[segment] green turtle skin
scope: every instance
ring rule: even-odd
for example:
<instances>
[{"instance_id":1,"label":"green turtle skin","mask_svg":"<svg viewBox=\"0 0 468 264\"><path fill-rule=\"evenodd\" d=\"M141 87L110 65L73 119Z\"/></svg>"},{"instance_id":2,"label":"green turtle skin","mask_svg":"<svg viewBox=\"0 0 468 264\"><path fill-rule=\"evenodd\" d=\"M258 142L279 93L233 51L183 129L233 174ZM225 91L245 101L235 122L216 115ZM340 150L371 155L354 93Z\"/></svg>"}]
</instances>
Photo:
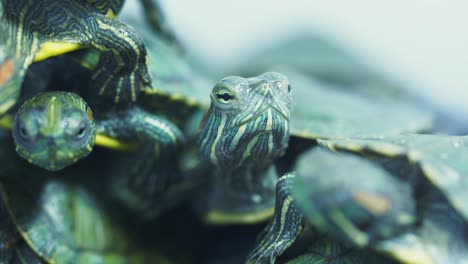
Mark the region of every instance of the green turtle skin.
<instances>
[{"instance_id":1,"label":"green turtle skin","mask_svg":"<svg viewBox=\"0 0 468 264\"><path fill-rule=\"evenodd\" d=\"M215 165L216 169L213 178L213 186L200 205L217 214L248 214L266 210L272 207L274 200L274 188L277 176L271 163L285 152L289 138L290 89L287 77L279 73L269 72L256 77L246 78L235 76L226 77L214 86L211 95L212 103L206 118L202 124L198 142L202 157ZM257 154L252 156L254 148Z\"/></svg>"},{"instance_id":2,"label":"green turtle skin","mask_svg":"<svg viewBox=\"0 0 468 264\"><path fill-rule=\"evenodd\" d=\"M19 155L30 162L40 167L50 170L59 170L87 156L91 151L93 147L95 138L95 124L91 109L78 95L72 93L62 92L49 92L40 94L26 101L17 112L15 118L12 131L13 138L17 147L16 150Z\"/></svg>"},{"instance_id":3,"label":"green turtle skin","mask_svg":"<svg viewBox=\"0 0 468 264\"><path fill-rule=\"evenodd\" d=\"M4 114L16 103L20 90L20 86L27 68L33 61L38 51L46 44L51 42L70 45L77 44L73 49L81 47L92 47L101 52L97 68L94 72L90 83L94 88L96 95L103 96L115 103L122 104L136 101L139 91L147 86L151 86L151 79L148 74L146 63L147 59L146 50L141 39L132 28L125 24L105 16L107 13L117 14L123 4L122 0L94 1L83 0L51 1L24 0L18 1L2 0L0 4L0 16L2 37L1 41L5 49L3 59L0 63L4 69L5 75L0 84L0 114Z\"/></svg>"},{"instance_id":4,"label":"green turtle skin","mask_svg":"<svg viewBox=\"0 0 468 264\"><path fill-rule=\"evenodd\" d=\"M280 257L278 263L318 264L322 263L351 264L369 264L374 263L385 264L384 260L372 253L359 250L352 246L342 242L341 240L331 237L310 225L304 218L301 209L297 204L293 196L294 184L296 181L296 172L285 174L278 179L276 186L276 191L275 212L271 220L259 237L258 242L250 253L247 258L246 263L277 263L277 258Z\"/></svg>"}]
</instances>

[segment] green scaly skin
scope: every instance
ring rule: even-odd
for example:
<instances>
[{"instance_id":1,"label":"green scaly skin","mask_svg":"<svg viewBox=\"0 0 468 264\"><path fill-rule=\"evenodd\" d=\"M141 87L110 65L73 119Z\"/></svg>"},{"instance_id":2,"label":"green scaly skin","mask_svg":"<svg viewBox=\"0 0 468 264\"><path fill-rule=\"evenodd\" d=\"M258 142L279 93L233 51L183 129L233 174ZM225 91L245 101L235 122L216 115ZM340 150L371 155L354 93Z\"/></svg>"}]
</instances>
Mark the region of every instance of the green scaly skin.
<instances>
[{"instance_id":1,"label":"green scaly skin","mask_svg":"<svg viewBox=\"0 0 468 264\"><path fill-rule=\"evenodd\" d=\"M210 189L201 200L199 206L206 219L213 211L217 214L249 214L268 209L272 207L274 202L274 188L278 177L271 162L283 154L287 146L289 138L290 90L287 78L279 73L267 73L253 78L244 78L235 76L227 77L213 87L211 95L211 105L205 120L201 127L198 143L202 157L214 164L216 168Z\"/></svg>"},{"instance_id":2,"label":"green scaly skin","mask_svg":"<svg viewBox=\"0 0 468 264\"><path fill-rule=\"evenodd\" d=\"M279 178L276 187L276 196L275 213L272 219L260 235L258 243L255 248L248 256L247 263L276 263L277 257L281 257L279 263L298 264L321 264L325 263L336 264L385 264L382 259L366 252L360 251L350 246L333 239L311 227L304 218L301 209L297 205L293 195L296 179L296 173L287 173Z\"/></svg>"},{"instance_id":3,"label":"green scaly skin","mask_svg":"<svg viewBox=\"0 0 468 264\"><path fill-rule=\"evenodd\" d=\"M91 151L94 144L96 129L92 111L83 99L76 94L63 92L51 92L40 94L26 101L20 108L15 117L12 133L16 146L16 150L19 155L30 162L38 166L51 171L59 170L74 163L88 155Z\"/></svg>"},{"instance_id":4,"label":"green scaly skin","mask_svg":"<svg viewBox=\"0 0 468 264\"><path fill-rule=\"evenodd\" d=\"M215 211L229 215L238 214L254 214L276 204L274 218L263 234L263 238L248 260L254 263L271 263L294 242L302 230L304 222L302 215L291 197L291 183L295 176L292 172L279 178L273 167L273 161L283 154L287 146L289 138L289 117L291 102L288 78L279 73L266 73L253 78L229 77L225 78L214 87L211 94L212 104L202 125L199 140L201 155L216 166L210 190L198 206L206 216ZM332 260L336 263L360 263L358 257L348 257L348 250L329 240L326 245L334 247L331 252L327 246L317 246L316 254L313 258L319 263ZM276 184L276 203L274 202ZM280 233L277 237L276 232Z\"/></svg>"},{"instance_id":5,"label":"green scaly skin","mask_svg":"<svg viewBox=\"0 0 468 264\"><path fill-rule=\"evenodd\" d=\"M184 142L184 138L180 130L167 119L149 113L137 107L133 107L130 111L116 112L106 119L98 122L98 131L111 137L129 141L137 138L140 146L137 153L131 153L124 159L117 162L112 170L114 175L110 190L123 205L140 219L153 219L166 209L184 197L182 194L186 188L191 188L189 184L185 187L180 184L182 182L178 168L178 161L181 148ZM173 199L166 199L174 189L179 189Z\"/></svg>"},{"instance_id":6,"label":"green scaly skin","mask_svg":"<svg viewBox=\"0 0 468 264\"><path fill-rule=\"evenodd\" d=\"M104 16L110 10L117 14L124 2L119 0L111 1L99 0L95 1L75 0L57 1L53 0L22 0L18 1L2 0L0 4L0 30L2 36L0 40L6 56L2 56L0 64L7 67L1 70L8 73L4 79L0 78L0 114L4 114L14 105L19 95L21 83L27 68L32 62L38 50L47 42L79 43L82 47L92 47L98 50L101 55L91 83L98 95L107 97L115 103L122 104L136 101L139 91L152 85L146 65L147 59L146 50L141 39L132 28L123 23Z\"/></svg>"}]
</instances>

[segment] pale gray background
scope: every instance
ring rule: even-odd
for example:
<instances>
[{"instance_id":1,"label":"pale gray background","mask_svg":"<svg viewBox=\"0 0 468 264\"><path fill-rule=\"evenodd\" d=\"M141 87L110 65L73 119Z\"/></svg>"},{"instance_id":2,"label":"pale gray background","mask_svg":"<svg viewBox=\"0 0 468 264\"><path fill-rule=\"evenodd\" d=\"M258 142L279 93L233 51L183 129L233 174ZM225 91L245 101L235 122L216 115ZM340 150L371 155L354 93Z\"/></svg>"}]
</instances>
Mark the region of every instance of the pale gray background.
<instances>
[{"instance_id":1,"label":"pale gray background","mask_svg":"<svg viewBox=\"0 0 468 264\"><path fill-rule=\"evenodd\" d=\"M462 116L468 114L468 0L353 0L291 0L285 1L263 0L196 0L174 1L161 1L169 22L175 29L179 38L186 46L189 54L199 60L209 68L223 70L235 65L239 57L244 57L272 42L277 41L302 32L319 32L330 37L342 45L347 47L365 62L397 80L404 82L410 88L440 106ZM128 0L127 9L139 8L136 0Z\"/></svg>"}]
</instances>

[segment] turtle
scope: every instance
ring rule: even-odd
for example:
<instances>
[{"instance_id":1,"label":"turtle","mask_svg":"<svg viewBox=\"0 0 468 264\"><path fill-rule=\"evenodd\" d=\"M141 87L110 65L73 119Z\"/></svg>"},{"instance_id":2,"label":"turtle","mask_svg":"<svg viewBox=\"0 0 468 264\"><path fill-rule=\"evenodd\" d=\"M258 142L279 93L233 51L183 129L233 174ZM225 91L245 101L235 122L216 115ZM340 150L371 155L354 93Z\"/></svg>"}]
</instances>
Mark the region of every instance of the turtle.
<instances>
[{"instance_id":1,"label":"turtle","mask_svg":"<svg viewBox=\"0 0 468 264\"><path fill-rule=\"evenodd\" d=\"M293 161L300 152L310 147L316 146L317 139L344 138L360 134L378 136L403 132L430 130L432 115L430 111L423 110L404 100L396 100L392 97L371 98L347 92L330 84L322 82L291 67L287 68L283 67L281 71L287 74L271 73L251 78L244 78L236 76L227 77L216 84L211 93L211 106L201 127L198 141L202 158L211 163L215 170L211 186L199 200L199 210L206 222L223 224L260 222L269 219L274 212L275 186L279 176L293 170ZM292 85L298 88L292 92ZM291 102L291 94L296 97ZM278 172L274 170L275 161Z\"/></svg>"},{"instance_id":2,"label":"turtle","mask_svg":"<svg viewBox=\"0 0 468 264\"><path fill-rule=\"evenodd\" d=\"M326 234L357 250L366 250L386 257L394 263L468 263L468 227L465 189L468 184L466 161L468 152L466 148L467 136L457 136L418 134L404 134L381 137L363 137L340 139L318 140L319 148L309 150L299 157L295 173L289 176L289 180L278 183L278 188L285 190L277 201L284 209L280 216L278 211L274 221L278 222L280 218L288 224L270 228L255 252L261 252L264 248L280 246L278 241L290 245L305 224L313 226L317 232ZM300 258L311 255L311 251L303 253ZM279 231L278 227L282 226L289 231ZM269 251L262 253L277 255ZM275 256L269 255L269 259Z\"/></svg>"}]
</instances>

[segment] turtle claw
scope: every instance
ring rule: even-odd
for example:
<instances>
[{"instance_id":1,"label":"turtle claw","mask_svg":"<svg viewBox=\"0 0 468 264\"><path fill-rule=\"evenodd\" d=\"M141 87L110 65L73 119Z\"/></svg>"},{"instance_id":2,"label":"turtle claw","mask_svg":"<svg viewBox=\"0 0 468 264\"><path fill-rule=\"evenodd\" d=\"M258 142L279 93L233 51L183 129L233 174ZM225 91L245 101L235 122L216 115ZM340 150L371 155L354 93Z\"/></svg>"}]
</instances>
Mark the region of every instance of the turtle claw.
<instances>
[{"instance_id":1,"label":"turtle claw","mask_svg":"<svg viewBox=\"0 0 468 264\"><path fill-rule=\"evenodd\" d=\"M95 71L92 77L93 84L99 92L98 92L100 96L107 96L112 97L115 104L130 102L136 102L139 91L151 86L151 79L148 73L146 66L140 66L129 74L123 76L114 74L115 71L111 71L105 67L102 67Z\"/></svg>"}]
</instances>

